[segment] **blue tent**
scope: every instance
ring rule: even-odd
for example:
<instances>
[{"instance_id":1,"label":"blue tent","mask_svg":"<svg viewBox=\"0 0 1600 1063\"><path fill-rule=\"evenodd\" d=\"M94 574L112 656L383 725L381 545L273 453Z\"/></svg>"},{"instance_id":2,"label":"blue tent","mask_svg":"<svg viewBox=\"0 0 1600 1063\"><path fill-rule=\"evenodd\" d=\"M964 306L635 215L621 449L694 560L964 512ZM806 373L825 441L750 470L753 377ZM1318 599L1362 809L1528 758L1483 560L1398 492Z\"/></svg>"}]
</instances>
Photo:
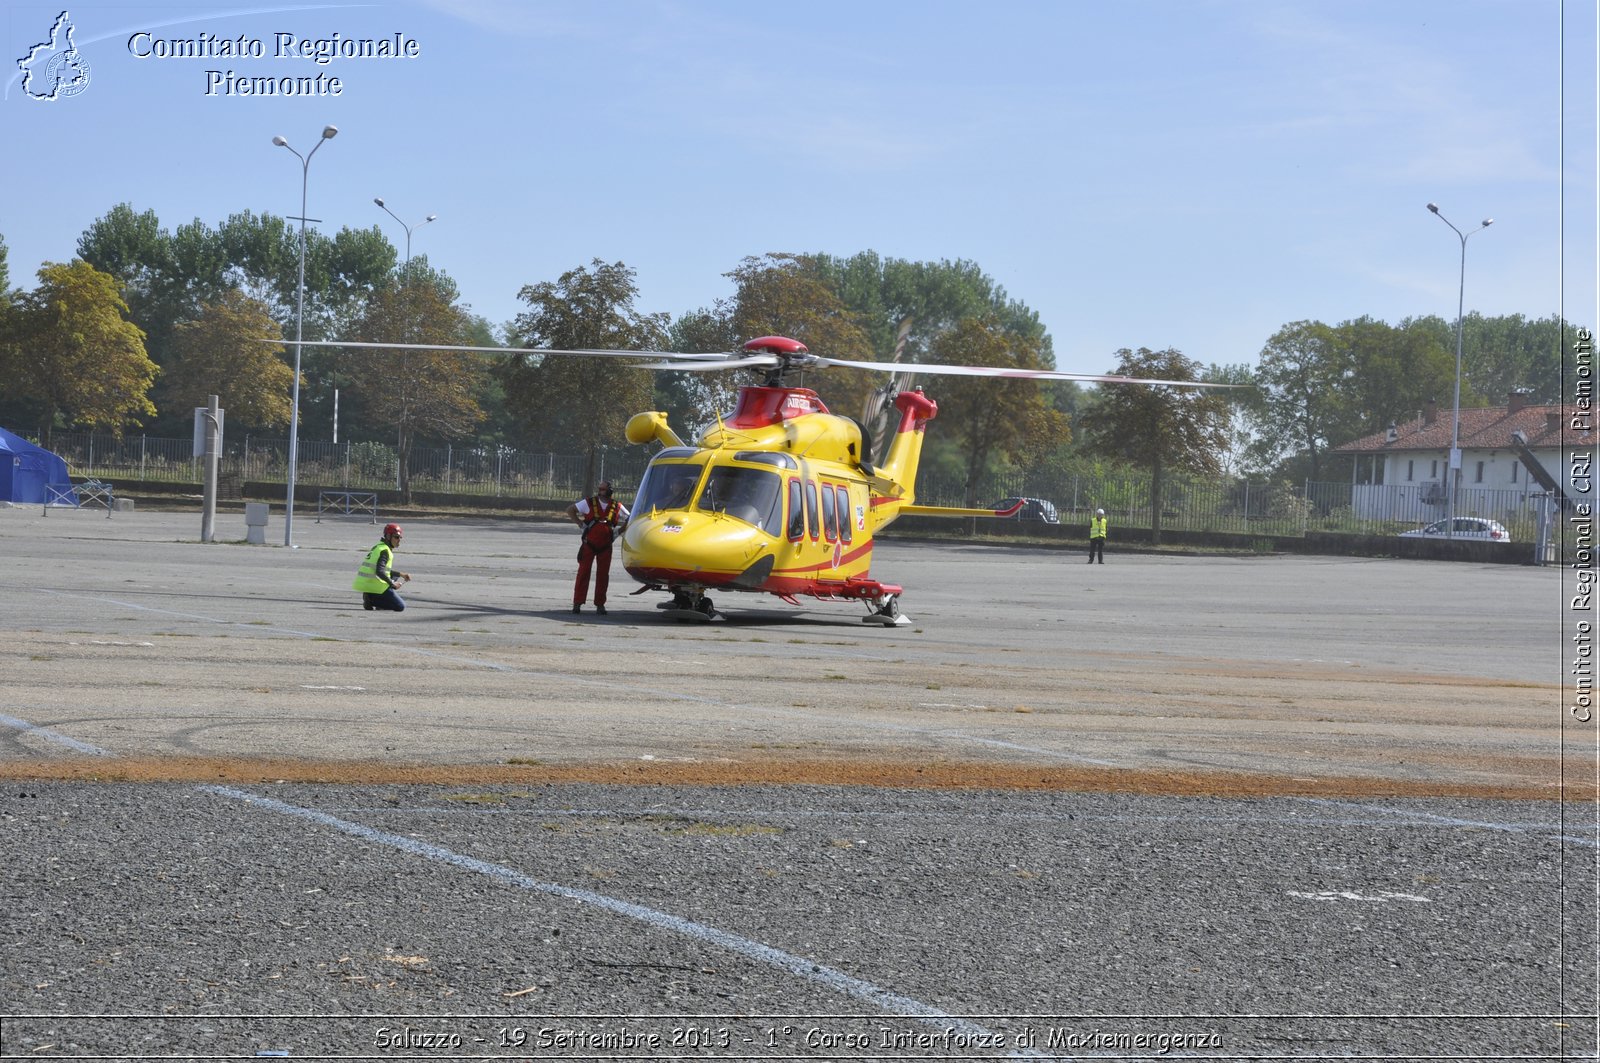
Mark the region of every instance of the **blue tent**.
<instances>
[{"instance_id":1,"label":"blue tent","mask_svg":"<svg viewBox=\"0 0 1600 1063\"><path fill-rule=\"evenodd\" d=\"M77 505L76 496L69 477L66 461L54 453L43 449L0 427L0 502L44 504L47 498L69 504Z\"/></svg>"}]
</instances>

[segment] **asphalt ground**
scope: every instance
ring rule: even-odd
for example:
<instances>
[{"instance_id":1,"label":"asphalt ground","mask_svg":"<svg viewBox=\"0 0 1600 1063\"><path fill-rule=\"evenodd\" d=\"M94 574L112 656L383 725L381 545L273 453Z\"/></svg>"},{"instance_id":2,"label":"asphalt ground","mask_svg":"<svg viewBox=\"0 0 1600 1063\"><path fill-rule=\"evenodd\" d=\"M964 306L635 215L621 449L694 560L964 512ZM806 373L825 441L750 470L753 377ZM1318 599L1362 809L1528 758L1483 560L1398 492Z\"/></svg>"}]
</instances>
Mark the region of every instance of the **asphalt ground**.
<instances>
[{"instance_id":1,"label":"asphalt ground","mask_svg":"<svg viewBox=\"0 0 1600 1063\"><path fill-rule=\"evenodd\" d=\"M1058 549L891 540L880 545L873 575L906 585L904 628L864 626L860 606L727 596L724 622L667 621L616 566L609 617L569 613L575 534L559 523L410 519L398 564L415 575L403 615L364 613L348 583L376 528L297 513L293 551L275 515L267 547L198 542L199 514L0 511L0 610L10 632L1 723L0 1058L246 1058L263 1051L338 1058L1216 1058L1595 1058L1597 937L1593 733L1573 733L1562 703L1564 605L1553 569L1348 559L1110 554L1104 567ZM222 516L219 539L243 540L242 519Z\"/></svg>"}]
</instances>

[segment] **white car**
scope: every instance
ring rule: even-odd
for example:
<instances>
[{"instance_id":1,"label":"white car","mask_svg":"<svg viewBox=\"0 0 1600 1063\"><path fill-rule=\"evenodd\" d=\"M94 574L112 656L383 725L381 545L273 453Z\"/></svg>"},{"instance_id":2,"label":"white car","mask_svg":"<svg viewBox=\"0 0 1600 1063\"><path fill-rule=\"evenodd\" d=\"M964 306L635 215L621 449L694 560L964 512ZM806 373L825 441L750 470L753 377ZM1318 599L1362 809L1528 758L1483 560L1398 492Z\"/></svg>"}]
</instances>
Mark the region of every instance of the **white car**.
<instances>
[{"instance_id":1,"label":"white car","mask_svg":"<svg viewBox=\"0 0 1600 1063\"><path fill-rule=\"evenodd\" d=\"M1439 539L1452 538L1462 540L1486 540L1505 543L1510 543L1510 537L1504 526L1498 522L1481 518L1455 517L1453 535L1447 530L1450 526L1449 519L1437 521L1418 529L1400 533L1401 537Z\"/></svg>"}]
</instances>

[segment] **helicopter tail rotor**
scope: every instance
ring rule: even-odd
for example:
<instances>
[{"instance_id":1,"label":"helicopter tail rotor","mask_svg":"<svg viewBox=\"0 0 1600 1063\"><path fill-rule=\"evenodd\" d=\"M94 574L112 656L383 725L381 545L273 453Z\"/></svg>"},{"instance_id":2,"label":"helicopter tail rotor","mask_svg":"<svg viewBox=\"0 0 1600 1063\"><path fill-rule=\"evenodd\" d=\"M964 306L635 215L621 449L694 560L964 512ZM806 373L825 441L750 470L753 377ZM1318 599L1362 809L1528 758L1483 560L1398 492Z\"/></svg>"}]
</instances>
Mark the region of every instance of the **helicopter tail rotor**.
<instances>
[{"instance_id":1,"label":"helicopter tail rotor","mask_svg":"<svg viewBox=\"0 0 1600 1063\"><path fill-rule=\"evenodd\" d=\"M879 456L886 452L892 415L895 410L894 399L898 393L911 387L915 377L914 373L894 371L883 385L871 391L864 404L861 420L865 452ZM897 364L901 362L913 321L909 314L899 322L891 363Z\"/></svg>"}]
</instances>

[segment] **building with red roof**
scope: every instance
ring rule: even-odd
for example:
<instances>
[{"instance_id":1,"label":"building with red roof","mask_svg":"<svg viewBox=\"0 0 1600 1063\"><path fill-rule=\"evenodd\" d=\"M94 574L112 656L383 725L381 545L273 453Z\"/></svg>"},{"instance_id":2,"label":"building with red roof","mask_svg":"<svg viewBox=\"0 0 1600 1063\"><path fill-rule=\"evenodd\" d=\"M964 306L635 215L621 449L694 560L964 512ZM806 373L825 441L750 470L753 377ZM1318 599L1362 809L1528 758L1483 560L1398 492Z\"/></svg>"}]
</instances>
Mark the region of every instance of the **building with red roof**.
<instances>
[{"instance_id":1,"label":"building with red roof","mask_svg":"<svg viewBox=\"0 0 1600 1063\"><path fill-rule=\"evenodd\" d=\"M1513 392L1504 406L1461 409L1459 426L1460 468L1457 478L1457 514L1494 517L1505 511L1529 507L1553 489L1570 501L1595 501L1593 458L1596 443L1593 409L1572 404L1534 404L1525 393ZM1332 454L1354 456L1357 484L1352 503L1357 515L1382 519L1427 520L1445 514L1447 471L1453 428L1452 411L1431 402L1415 418L1333 449Z\"/></svg>"}]
</instances>

